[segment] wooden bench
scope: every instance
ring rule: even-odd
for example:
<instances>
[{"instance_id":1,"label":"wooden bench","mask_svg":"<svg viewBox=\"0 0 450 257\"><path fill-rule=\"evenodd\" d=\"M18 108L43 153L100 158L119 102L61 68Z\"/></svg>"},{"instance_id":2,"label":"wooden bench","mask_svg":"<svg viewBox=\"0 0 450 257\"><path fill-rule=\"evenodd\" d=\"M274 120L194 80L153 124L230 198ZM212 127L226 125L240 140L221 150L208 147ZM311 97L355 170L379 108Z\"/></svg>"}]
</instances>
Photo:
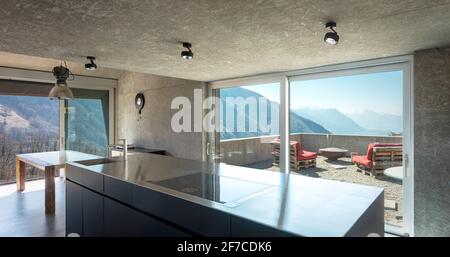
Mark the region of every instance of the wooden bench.
<instances>
[{"instance_id":1,"label":"wooden bench","mask_svg":"<svg viewBox=\"0 0 450 257\"><path fill-rule=\"evenodd\" d=\"M365 174L369 174L375 176L382 175L384 170L391 167L402 166L403 151L403 147L401 145L397 146L387 146L383 145L379 146L375 144L372 148L369 145L368 156L352 156L352 162L358 166L358 171L359 171Z\"/></svg>"},{"instance_id":2,"label":"wooden bench","mask_svg":"<svg viewBox=\"0 0 450 257\"><path fill-rule=\"evenodd\" d=\"M382 175L384 170L391 167L402 166L403 156L403 147L374 147L373 155L372 159L373 161L372 174L377 176Z\"/></svg>"}]
</instances>

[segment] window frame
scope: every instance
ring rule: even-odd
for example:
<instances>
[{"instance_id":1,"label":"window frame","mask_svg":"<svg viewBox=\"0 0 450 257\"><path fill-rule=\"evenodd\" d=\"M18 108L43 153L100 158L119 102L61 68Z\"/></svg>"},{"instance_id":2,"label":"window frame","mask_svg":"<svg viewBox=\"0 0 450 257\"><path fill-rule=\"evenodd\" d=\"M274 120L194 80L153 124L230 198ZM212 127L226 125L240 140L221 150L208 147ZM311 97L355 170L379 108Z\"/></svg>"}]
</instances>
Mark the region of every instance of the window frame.
<instances>
[{"instance_id":1,"label":"window frame","mask_svg":"<svg viewBox=\"0 0 450 257\"><path fill-rule=\"evenodd\" d=\"M290 90L290 82L304 80L318 79L332 77L338 77L399 70L403 71L403 142L405 154L407 160L403 160L404 170L403 190L404 192L404 209L403 213L404 219L404 226L400 229L390 225L386 225L386 230L396 234L407 236L414 236L414 167L414 93L414 81L413 77L414 71L414 55L399 56L354 62L330 65L297 70L228 79L224 80L212 81L208 83L209 92L222 88L237 86L247 86L259 84L274 83L280 83L280 133L281 145L280 170L289 173L289 159L287 153L289 153L289 136L290 130L289 126Z\"/></svg>"},{"instance_id":2,"label":"window frame","mask_svg":"<svg viewBox=\"0 0 450 257\"><path fill-rule=\"evenodd\" d=\"M114 143L117 136L117 131L116 126L117 122L116 109L118 80L116 79L93 77L75 74L75 80L68 82L69 87L74 88L102 90L109 90L109 144ZM47 83L53 84L56 82L52 72L7 67L0 67L0 79L34 82ZM65 127L64 112L65 112L63 100L60 100L60 150L65 150Z\"/></svg>"}]
</instances>

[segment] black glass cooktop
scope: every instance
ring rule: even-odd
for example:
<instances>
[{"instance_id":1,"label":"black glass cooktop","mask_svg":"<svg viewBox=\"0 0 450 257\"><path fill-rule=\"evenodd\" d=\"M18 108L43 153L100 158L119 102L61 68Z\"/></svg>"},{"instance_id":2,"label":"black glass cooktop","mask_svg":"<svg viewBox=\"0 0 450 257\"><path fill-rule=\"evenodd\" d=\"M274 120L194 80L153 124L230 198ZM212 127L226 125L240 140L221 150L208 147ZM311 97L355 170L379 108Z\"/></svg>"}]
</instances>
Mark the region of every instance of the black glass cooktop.
<instances>
[{"instance_id":1,"label":"black glass cooktop","mask_svg":"<svg viewBox=\"0 0 450 257\"><path fill-rule=\"evenodd\" d=\"M262 191L272 186L228 177L203 173L195 173L189 175L168 179L157 182L152 182L158 185L199 197L218 202L223 203L233 202Z\"/></svg>"}]
</instances>

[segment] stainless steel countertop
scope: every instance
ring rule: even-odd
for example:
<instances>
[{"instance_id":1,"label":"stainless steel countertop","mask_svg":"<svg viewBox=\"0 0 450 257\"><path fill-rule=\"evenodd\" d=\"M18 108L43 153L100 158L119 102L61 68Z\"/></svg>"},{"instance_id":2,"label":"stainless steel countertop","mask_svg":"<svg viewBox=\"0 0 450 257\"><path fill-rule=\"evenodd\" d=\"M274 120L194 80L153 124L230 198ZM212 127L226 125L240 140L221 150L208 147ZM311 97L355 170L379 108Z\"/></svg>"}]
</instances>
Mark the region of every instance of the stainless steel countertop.
<instances>
[{"instance_id":1,"label":"stainless steel countertop","mask_svg":"<svg viewBox=\"0 0 450 257\"><path fill-rule=\"evenodd\" d=\"M130 156L126 162L122 161L120 157L114 157L118 162L89 166L85 166L74 162L68 164L112 177L189 201L241 217L285 231L302 236L344 236L358 219L383 191L383 189L369 186L346 183L297 175L292 175L223 164L213 164L204 162L151 154L136 154ZM156 185L146 181L158 181L190 174L201 172L265 184L274 185L272 189L248 199L235 207L228 207L222 204Z\"/></svg>"}]
</instances>

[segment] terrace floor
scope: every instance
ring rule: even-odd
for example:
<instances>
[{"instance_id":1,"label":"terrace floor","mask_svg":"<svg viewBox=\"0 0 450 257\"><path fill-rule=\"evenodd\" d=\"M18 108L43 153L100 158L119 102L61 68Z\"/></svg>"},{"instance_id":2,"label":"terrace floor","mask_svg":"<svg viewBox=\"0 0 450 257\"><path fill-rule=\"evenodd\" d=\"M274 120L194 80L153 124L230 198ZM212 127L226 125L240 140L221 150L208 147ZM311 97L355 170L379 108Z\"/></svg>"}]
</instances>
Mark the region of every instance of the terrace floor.
<instances>
[{"instance_id":1,"label":"terrace floor","mask_svg":"<svg viewBox=\"0 0 450 257\"><path fill-rule=\"evenodd\" d=\"M402 185L400 181L384 176L373 177L373 176L366 175L357 171L357 167L353 164L351 162L350 158L341 158L336 161L329 161L324 157L318 156L315 168L303 169L292 174L297 174L312 177L344 182L351 183L362 184L372 186L380 187L385 189L385 222L388 224L400 226L402 223L402 216L401 212L402 206ZM276 172L279 172L279 168L272 165L272 160L269 161L261 162L249 165L249 167L268 170ZM394 201L398 204L397 209L392 209L386 207Z\"/></svg>"}]
</instances>

